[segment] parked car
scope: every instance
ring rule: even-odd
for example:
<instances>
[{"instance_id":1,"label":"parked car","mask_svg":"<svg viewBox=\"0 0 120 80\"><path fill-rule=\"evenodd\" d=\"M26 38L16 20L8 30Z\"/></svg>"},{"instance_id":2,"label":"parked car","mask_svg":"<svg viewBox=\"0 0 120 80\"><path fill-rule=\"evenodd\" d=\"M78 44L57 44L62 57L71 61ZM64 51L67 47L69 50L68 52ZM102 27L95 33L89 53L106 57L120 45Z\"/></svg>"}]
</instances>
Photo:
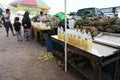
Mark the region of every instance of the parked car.
<instances>
[{"instance_id":1,"label":"parked car","mask_svg":"<svg viewBox=\"0 0 120 80\"><path fill-rule=\"evenodd\" d=\"M99 9L104 12L105 16L108 17L112 18L116 16L118 16L119 19L120 17L120 6L118 6L114 7L103 8Z\"/></svg>"},{"instance_id":2,"label":"parked car","mask_svg":"<svg viewBox=\"0 0 120 80\"><path fill-rule=\"evenodd\" d=\"M112 18L115 17L113 13L111 12L104 12L105 16L108 17ZM115 15L119 18L120 18L120 11L116 11Z\"/></svg>"},{"instance_id":3,"label":"parked car","mask_svg":"<svg viewBox=\"0 0 120 80\"><path fill-rule=\"evenodd\" d=\"M96 18L100 16L105 17L104 13L99 9L94 7L90 7L92 8L87 8L79 9L76 14L76 18L81 19L86 17L90 19L92 19Z\"/></svg>"}]
</instances>

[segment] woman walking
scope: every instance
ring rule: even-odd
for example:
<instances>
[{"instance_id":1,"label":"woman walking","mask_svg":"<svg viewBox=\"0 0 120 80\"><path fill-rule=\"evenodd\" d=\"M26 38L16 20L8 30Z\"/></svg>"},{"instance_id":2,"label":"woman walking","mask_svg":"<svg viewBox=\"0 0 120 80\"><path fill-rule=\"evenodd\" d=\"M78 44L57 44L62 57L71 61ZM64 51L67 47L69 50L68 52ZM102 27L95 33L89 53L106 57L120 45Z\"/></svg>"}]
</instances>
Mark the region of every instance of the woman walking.
<instances>
[{"instance_id":1,"label":"woman walking","mask_svg":"<svg viewBox=\"0 0 120 80\"><path fill-rule=\"evenodd\" d=\"M28 14L27 10L23 16L22 23L24 30L24 36L27 41L31 40L32 36L31 29L31 21L29 16L29 12Z\"/></svg>"}]
</instances>

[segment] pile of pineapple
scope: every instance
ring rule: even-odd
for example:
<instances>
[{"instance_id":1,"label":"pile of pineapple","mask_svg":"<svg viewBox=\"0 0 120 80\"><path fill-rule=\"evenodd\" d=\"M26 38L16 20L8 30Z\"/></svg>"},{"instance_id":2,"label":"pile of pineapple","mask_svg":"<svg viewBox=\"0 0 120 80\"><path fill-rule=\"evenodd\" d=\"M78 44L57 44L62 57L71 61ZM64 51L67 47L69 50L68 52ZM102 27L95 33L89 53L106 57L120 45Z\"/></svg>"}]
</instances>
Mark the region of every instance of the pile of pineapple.
<instances>
[{"instance_id":1,"label":"pile of pineapple","mask_svg":"<svg viewBox=\"0 0 120 80\"><path fill-rule=\"evenodd\" d=\"M117 33L120 33L120 18L116 17L112 18L108 18L98 17L100 18L92 19L87 19L87 18L80 20L76 21L75 26L76 28L85 29L86 31L90 31L91 32L93 37L97 35L101 32Z\"/></svg>"}]
</instances>

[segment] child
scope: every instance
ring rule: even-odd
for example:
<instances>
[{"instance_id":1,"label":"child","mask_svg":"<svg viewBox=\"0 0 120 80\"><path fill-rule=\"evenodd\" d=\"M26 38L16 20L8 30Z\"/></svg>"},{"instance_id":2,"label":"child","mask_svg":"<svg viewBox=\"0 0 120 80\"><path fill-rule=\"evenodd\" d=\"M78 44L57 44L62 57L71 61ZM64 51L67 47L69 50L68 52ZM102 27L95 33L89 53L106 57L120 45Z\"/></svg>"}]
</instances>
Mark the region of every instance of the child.
<instances>
[{"instance_id":1,"label":"child","mask_svg":"<svg viewBox=\"0 0 120 80\"><path fill-rule=\"evenodd\" d=\"M15 20L13 26L14 24L14 28L16 32L16 37L17 35L18 42L21 41L22 41L21 30L21 23L19 21L19 17L15 17Z\"/></svg>"}]
</instances>

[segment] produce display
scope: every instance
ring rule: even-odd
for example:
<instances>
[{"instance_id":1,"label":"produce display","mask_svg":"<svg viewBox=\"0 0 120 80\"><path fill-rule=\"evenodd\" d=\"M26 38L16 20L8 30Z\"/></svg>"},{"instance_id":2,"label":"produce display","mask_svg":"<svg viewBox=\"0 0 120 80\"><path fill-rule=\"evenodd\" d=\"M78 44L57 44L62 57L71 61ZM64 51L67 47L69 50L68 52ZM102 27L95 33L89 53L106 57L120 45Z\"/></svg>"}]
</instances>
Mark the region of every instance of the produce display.
<instances>
[{"instance_id":1,"label":"produce display","mask_svg":"<svg viewBox=\"0 0 120 80\"><path fill-rule=\"evenodd\" d=\"M88 32L87 34L85 30L81 31L80 29L78 30L71 29L67 29L67 42L71 44L84 49L85 50L91 50L92 48L92 38L90 32ZM64 40L64 32L62 27L60 28L58 28L58 39Z\"/></svg>"},{"instance_id":2,"label":"produce display","mask_svg":"<svg viewBox=\"0 0 120 80\"><path fill-rule=\"evenodd\" d=\"M39 30L49 30L52 29L48 26L46 26L46 24L41 22L35 22L34 24L33 22L33 27Z\"/></svg>"},{"instance_id":3,"label":"produce display","mask_svg":"<svg viewBox=\"0 0 120 80\"><path fill-rule=\"evenodd\" d=\"M58 23L61 21L57 18L59 17L48 15L46 15L47 21L45 22L46 26L52 27L50 28L53 29L58 27ZM35 22L33 23L38 23L36 24L40 23L38 19L39 15L37 15L33 18L31 19Z\"/></svg>"},{"instance_id":4,"label":"produce display","mask_svg":"<svg viewBox=\"0 0 120 80\"><path fill-rule=\"evenodd\" d=\"M46 24L46 25L51 27L52 29L57 28L58 28L58 25L60 21L57 17L53 16L49 16L48 20L49 20Z\"/></svg>"},{"instance_id":5,"label":"produce display","mask_svg":"<svg viewBox=\"0 0 120 80\"><path fill-rule=\"evenodd\" d=\"M79 26L80 29L85 29L86 31L90 31L93 37L97 36L100 32L105 32L116 33L120 33L120 18L115 17L113 18L108 18L98 17L100 18L92 19L87 19L87 18L76 21L75 25L76 26L74 27Z\"/></svg>"}]
</instances>

